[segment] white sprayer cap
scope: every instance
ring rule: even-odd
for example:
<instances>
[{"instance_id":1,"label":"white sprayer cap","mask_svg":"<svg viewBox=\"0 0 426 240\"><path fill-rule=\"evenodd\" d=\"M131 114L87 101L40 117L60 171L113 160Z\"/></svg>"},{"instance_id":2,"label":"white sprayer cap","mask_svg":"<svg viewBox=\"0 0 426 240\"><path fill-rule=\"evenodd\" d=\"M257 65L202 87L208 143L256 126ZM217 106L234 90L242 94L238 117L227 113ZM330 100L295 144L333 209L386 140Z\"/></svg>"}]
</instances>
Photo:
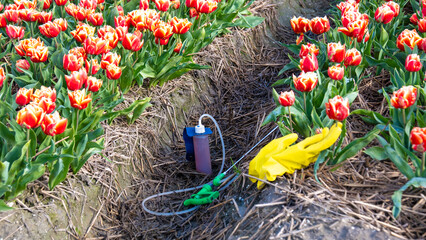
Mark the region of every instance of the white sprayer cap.
<instances>
[{"instance_id":1,"label":"white sprayer cap","mask_svg":"<svg viewBox=\"0 0 426 240\"><path fill-rule=\"evenodd\" d=\"M205 133L205 129L204 125L199 125L195 126L195 132L196 134L200 134Z\"/></svg>"}]
</instances>

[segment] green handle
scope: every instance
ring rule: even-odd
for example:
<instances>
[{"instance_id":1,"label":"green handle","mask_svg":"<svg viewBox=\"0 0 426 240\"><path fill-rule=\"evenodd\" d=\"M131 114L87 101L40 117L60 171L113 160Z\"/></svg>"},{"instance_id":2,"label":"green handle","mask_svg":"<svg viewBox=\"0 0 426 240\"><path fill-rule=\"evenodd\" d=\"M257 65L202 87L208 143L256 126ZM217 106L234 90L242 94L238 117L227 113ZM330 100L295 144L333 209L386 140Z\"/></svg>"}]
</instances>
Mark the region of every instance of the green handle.
<instances>
[{"instance_id":1,"label":"green handle","mask_svg":"<svg viewBox=\"0 0 426 240\"><path fill-rule=\"evenodd\" d=\"M188 199L184 201L184 205L186 206L193 205L198 205L209 204L214 200L209 198L198 199L190 198L192 199Z\"/></svg>"},{"instance_id":2,"label":"green handle","mask_svg":"<svg viewBox=\"0 0 426 240\"><path fill-rule=\"evenodd\" d=\"M223 178L225 177L225 173L222 173L218 175L218 176L214 178L213 183L214 186L218 186L222 183L220 183Z\"/></svg>"},{"instance_id":3,"label":"green handle","mask_svg":"<svg viewBox=\"0 0 426 240\"><path fill-rule=\"evenodd\" d=\"M203 188L197 193L192 195L190 199L185 200L184 203L185 206L194 205L198 205L209 204L213 202L213 200L219 197L219 192L217 191L212 191L212 187L209 185L207 184L203 186Z\"/></svg>"}]
</instances>

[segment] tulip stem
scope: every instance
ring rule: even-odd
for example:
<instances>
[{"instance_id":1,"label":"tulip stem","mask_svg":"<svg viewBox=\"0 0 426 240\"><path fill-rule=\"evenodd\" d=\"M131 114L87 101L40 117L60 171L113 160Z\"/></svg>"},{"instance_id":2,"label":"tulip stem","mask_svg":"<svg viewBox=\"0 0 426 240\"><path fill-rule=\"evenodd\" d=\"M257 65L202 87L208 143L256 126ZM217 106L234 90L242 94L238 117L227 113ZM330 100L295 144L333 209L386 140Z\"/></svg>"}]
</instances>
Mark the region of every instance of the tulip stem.
<instances>
[{"instance_id":1,"label":"tulip stem","mask_svg":"<svg viewBox=\"0 0 426 240\"><path fill-rule=\"evenodd\" d=\"M406 124L406 116L405 109L402 109L403 121L403 128L405 128Z\"/></svg>"},{"instance_id":2,"label":"tulip stem","mask_svg":"<svg viewBox=\"0 0 426 240\"><path fill-rule=\"evenodd\" d=\"M307 112L306 101L306 92L303 93L304 99L304 105L305 113L308 114Z\"/></svg>"},{"instance_id":3,"label":"tulip stem","mask_svg":"<svg viewBox=\"0 0 426 240\"><path fill-rule=\"evenodd\" d=\"M30 140L30 129L27 129L27 142L31 141ZM28 161L29 162L30 162L29 155L29 148L27 148L26 154L26 158Z\"/></svg>"},{"instance_id":4,"label":"tulip stem","mask_svg":"<svg viewBox=\"0 0 426 240\"><path fill-rule=\"evenodd\" d=\"M325 45L327 45L326 41L326 37L325 33L321 34L323 35L323 41Z\"/></svg>"},{"instance_id":5,"label":"tulip stem","mask_svg":"<svg viewBox=\"0 0 426 240\"><path fill-rule=\"evenodd\" d=\"M76 122L75 135L76 135L78 129L79 121L79 112L81 112L77 109L76 108L77 113L76 114Z\"/></svg>"},{"instance_id":6,"label":"tulip stem","mask_svg":"<svg viewBox=\"0 0 426 240\"><path fill-rule=\"evenodd\" d=\"M289 114L289 119L291 131L293 134L293 129L291 115L291 106L288 106L288 112L289 110L288 116Z\"/></svg>"},{"instance_id":7,"label":"tulip stem","mask_svg":"<svg viewBox=\"0 0 426 240\"><path fill-rule=\"evenodd\" d=\"M41 81L43 84L44 86L44 81L42 73L42 67L40 62L39 64L39 68L41 76Z\"/></svg>"},{"instance_id":8,"label":"tulip stem","mask_svg":"<svg viewBox=\"0 0 426 240\"><path fill-rule=\"evenodd\" d=\"M425 166L425 164L426 152L423 152L422 156L421 171L421 175L423 173Z\"/></svg>"}]
</instances>

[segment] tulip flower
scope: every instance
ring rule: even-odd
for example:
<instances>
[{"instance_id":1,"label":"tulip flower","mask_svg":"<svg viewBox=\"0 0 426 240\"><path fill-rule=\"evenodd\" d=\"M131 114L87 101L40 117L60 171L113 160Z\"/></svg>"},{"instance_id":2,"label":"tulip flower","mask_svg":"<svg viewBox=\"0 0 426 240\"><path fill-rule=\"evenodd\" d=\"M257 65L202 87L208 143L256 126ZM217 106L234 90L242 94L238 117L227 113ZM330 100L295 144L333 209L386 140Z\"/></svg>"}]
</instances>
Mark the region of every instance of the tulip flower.
<instances>
[{"instance_id":1,"label":"tulip flower","mask_svg":"<svg viewBox=\"0 0 426 240\"><path fill-rule=\"evenodd\" d=\"M38 20L37 18L38 23L43 24L48 22L52 20L53 17L52 12L46 13L48 12L40 12L39 16L38 14Z\"/></svg>"},{"instance_id":2,"label":"tulip flower","mask_svg":"<svg viewBox=\"0 0 426 240\"><path fill-rule=\"evenodd\" d=\"M102 54L107 52L108 50L109 45L107 41L103 39L95 37L88 37L84 43L84 48L87 54L97 55Z\"/></svg>"},{"instance_id":3,"label":"tulip flower","mask_svg":"<svg viewBox=\"0 0 426 240\"><path fill-rule=\"evenodd\" d=\"M192 23L187 20L189 19L180 19L176 17L175 17L173 18L172 18L169 24L172 26L173 32L173 33L178 34L185 34L190 28L192 24Z\"/></svg>"},{"instance_id":4,"label":"tulip flower","mask_svg":"<svg viewBox=\"0 0 426 240\"><path fill-rule=\"evenodd\" d=\"M23 127L29 129L36 128L36 127L40 126L45 116L45 114L44 110L40 107L36 105L30 104L22 109L18 112L16 122Z\"/></svg>"},{"instance_id":5,"label":"tulip flower","mask_svg":"<svg viewBox=\"0 0 426 240\"><path fill-rule=\"evenodd\" d=\"M50 38L54 38L54 37L58 36L61 31L62 27L57 24L54 23L50 21L44 24L39 26L40 33L46 37Z\"/></svg>"},{"instance_id":6,"label":"tulip flower","mask_svg":"<svg viewBox=\"0 0 426 240\"><path fill-rule=\"evenodd\" d=\"M197 0L186 0L185 3L185 5L189 8L195 8L197 4Z\"/></svg>"},{"instance_id":7,"label":"tulip flower","mask_svg":"<svg viewBox=\"0 0 426 240\"><path fill-rule=\"evenodd\" d=\"M20 20L19 15L19 11L17 10L6 10L4 13L4 15L8 22L11 22L16 23Z\"/></svg>"},{"instance_id":8,"label":"tulip flower","mask_svg":"<svg viewBox=\"0 0 426 240\"><path fill-rule=\"evenodd\" d=\"M16 98L15 100L17 104L22 106L26 105L31 101L33 92L33 89L20 88L17 93Z\"/></svg>"},{"instance_id":9,"label":"tulip flower","mask_svg":"<svg viewBox=\"0 0 426 240\"><path fill-rule=\"evenodd\" d=\"M343 121L345 119L349 116L349 103L348 99L345 98L345 99L340 96L335 96L334 98L330 99L329 99L328 103L325 103L326 111L327 116L331 119L339 121Z\"/></svg>"},{"instance_id":10,"label":"tulip flower","mask_svg":"<svg viewBox=\"0 0 426 240\"><path fill-rule=\"evenodd\" d=\"M197 0L197 4L196 4L195 8L199 13L203 13L207 14L212 12L216 10L217 8L217 2L214 0Z\"/></svg>"},{"instance_id":11,"label":"tulip flower","mask_svg":"<svg viewBox=\"0 0 426 240\"><path fill-rule=\"evenodd\" d=\"M410 18L410 22L415 25L417 25L419 20L416 13L413 13L411 17Z\"/></svg>"},{"instance_id":12,"label":"tulip flower","mask_svg":"<svg viewBox=\"0 0 426 240\"><path fill-rule=\"evenodd\" d=\"M347 27L349 23L356 21L362 18L362 14L357 11L348 11L343 14L342 15L341 20L343 27Z\"/></svg>"},{"instance_id":13,"label":"tulip flower","mask_svg":"<svg viewBox=\"0 0 426 240\"><path fill-rule=\"evenodd\" d=\"M124 37L128 32L128 28L127 26L123 27L121 26L119 26L115 28L117 35L119 41L122 41Z\"/></svg>"},{"instance_id":14,"label":"tulip flower","mask_svg":"<svg viewBox=\"0 0 426 240\"><path fill-rule=\"evenodd\" d=\"M74 54L70 53L69 54L65 54L63 57L63 66L65 70L70 71L78 71L83 66L84 62L84 58L80 56L80 57Z\"/></svg>"},{"instance_id":15,"label":"tulip flower","mask_svg":"<svg viewBox=\"0 0 426 240\"><path fill-rule=\"evenodd\" d=\"M9 37L9 38L16 39L22 39L24 35L24 27L22 27L11 25L7 25L6 28L6 32Z\"/></svg>"},{"instance_id":16,"label":"tulip flower","mask_svg":"<svg viewBox=\"0 0 426 240\"><path fill-rule=\"evenodd\" d=\"M6 18L4 14L0 14L0 28L3 28L7 26L7 23Z\"/></svg>"},{"instance_id":17,"label":"tulip flower","mask_svg":"<svg viewBox=\"0 0 426 240\"><path fill-rule=\"evenodd\" d=\"M67 5L65 4L69 1L67 0L55 0L56 5L61 6Z\"/></svg>"},{"instance_id":18,"label":"tulip flower","mask_svg":"<svg viewBox=\"0 0 426 240\"><path fill-rule=\"evenodd\" d=\"M159 11L165 12L169 9L170 5L170 0L154 0L154 2L156 6Z\"/></svg>"},{"instance_id":19,"label":"tulip flower","mask_svg":"<svg viewBox=\"0 0 426 240\"><path fill-rule=\"evenodd\" d=\"M397 41L397 46L401 51L405 51L404 46L405 45L409 47L409 48L413 50L416 45L419 47L421 43L422 39L415 30L410 30L406 29L398 36Z\"/></svg>"},{"instance_id":20,"label":"tulip flower","mask_svg":"<svg viewBox=\"0 0 426 240\"><path fill-rule=\"evenodd\" d=\"M197 19L199 18L199 14L201 14L194 8L190 8L189 10L189 14L191 18L195 18Z\"/></svg>"},{"instance_id":21,"label":"tulip flower","mask_svg":"<svg viewBox=\"0 0 426 240\"><path fill-rule=\"evenodd\" d=\"M160 20L161 21L157 21L154 25L153 23L152 28L153 33L156 38L166 39L171 37L173 33L173 27L168 23L164 22Z\"/></svg>"},{"instance_id":22,"label":"tulip flower","mask_svg":"<svg viewBox=\"0 0 426 240\"><path fill-rule=\"evenodd\" d=\"M345 1L341 2L337 5L337 7L341 12L343 15L345 12L352 11L358 11L358 5L356 1L350 0L349 1Z\"/></svg>"},{"instance_id":23,"label":"tulip flower","mask_svg":"<svg viewBox=\"0 0 426 240\"><path fill-rule=\"evenodd\" d=\"M315 54L308 54L308 55L301 59L300 62L300 69L305 72L309 72L316 71L318 68L318 63L317 58Z\"/></svg>"},{"instance_id":24,"label":"tulip flower","mask_svg":"<svg viewBox=\"0 0 426 240\"><path fill-rule=\"evenodd\" d=\"M316 17L310 20L310 27L311 31L315 34L321 34L329 31L330 29L330 25L329 21L327 17L322 18L318 17Z\"/></svg>"},{"instance_id":25,"label":"tulip flower","mask_svg":"<svg viewBox=\"0 0 426 240\"><path fill-rule=\"evenodd\" d=\"M386 24L390 22L393 18L395 15L395 13L389 6L383 5L379 7L378 7L375 13L375 20L380 23Z\"/></svg>"},{"instance_id":26,"label":"tulip flower","mask_svg":"<svg viewBox=\"0 0 426 240\"><path fill-rule=\"evenodd\" d=\"M91 94L89 92L88 96L85 89L82 90L77 90L70 92L68 92L68 94L71 106L80 110L85 109L92 100L91 98Z\"/></svg>"},{"instance_id":27,"label":"tulip flower","mask_svg":"<svg viewBox=\"0 0 426 240\"><path fill-rule=\"evenodd\" d=\"M86 89L87 87L89 91L94 92L98 92L101 87L103 83L102 80L96 78L92 76L89 76L85 85Z\"/></svg>"},{"instance_id":28,"label":"tulip flower","mask_svg":"<svg viewBox=\"0 0 426 240\"><path fill-rule=\"evenodd\" d=\"M293 17L290 21L292 29L297 34L303 34L311 30L310 25L310 20L302 17L297 17L299 18Z\"/></svg>"},{"instance_id":29,"label":"tulip flower","mask_svg":"<svg viewBox=\"0 0 426 240\"><path fill-rule=\"evenodd\" d=\"M30 64L27 60L23 59L19 59L21 60L17 60L16 65L16 69L19 73L23 73L23 70L28 70L30 68Z\"/></svg>"},{"instance_id":30,"label":"tulip flower","mask_svg":"<svg viewBox=\"0 0 426 240\"><path fill-rule=\"evenodd\" d=\"M86 60L85 64L86 64L85 66L86 72L92 75L94 75L99 71L101 67L100 64L99 64L97 59L92 59L90 62ZM90 65L90 69L89 68ZM91 69L91 71L89 70Z\"/></svg>"},{"instance_id":31,"label":"tulip flower","mask_svg":"<svg viewBox=\"0 0 426 240\"><path fill-rule=\"evenodd\" d=\"M116 53L111 52L107 52L109 53L103 54L101 63L101 67L102 69L106 69L108 65L113 64L117 66L119 65L121 58L121 56Z\"/></svg>"},{"instance_id":32,"label":"tulip flower","mask_svg":"<svg viewBox=\"0 0 426 240\"><path fill-rule=\"evenodd\" d=\"M106 74L108 79L115 80L119 79L121 76L122 72L121 68L113 64L111 64L106 67Z\"/></svg>"},{"instance_id":33,"label":"tulip flower","mask_svg":"<svg viewBox=\"0 0 426 240\"><path fill-rule=\"evenodd\" d=\"M139 51L142 47L144 42L142 39L142 33L138 31L135 31L133 34L129 33L126 34L122 41L122 44L125 49L133 51Z\"/></svg>"},{"instance_id":34,"label":"tulip flower","mask_svg":"<svg viewBox=\"0 0 426 240\"><path fill-rule=\"evenodd\" d=\"M331 62L334 62L339 63L343 61L345 57L346 49L345 45L341 45L340 42L338 43L328 43L327 47L328 57Z\"/></svg>"},{"instance_id":35,"label":"tulip flower","mask_svg":"<svg viewBox=\"0 0 426 240\"><path fill-rule=\"evenodd\" d=\"M53 136L58 135L64 132L66 128L67 124L67 119L65 118L61 118L61 117L58 112L54 112L56 113L44 115L45 116L41 124L42 131L47 135Z\"/></svg>"},{"instance_id":36,"label":"tulip flower","mask_svg":"<svg viewBox=\"0 0 426 240\"><path fill-rule=\"evenodd\" d=\"M305 45L306 44L302 44L300 52L299 51L299 56L301 59L305 57L310 54L313 55L317 56L319 54L319 50L315 44L308 43Z\"/></svg>"},{"instance_id":37,"label":"tulip flower","mask_svg":"<svg viewBox=\"0 0 426 240\"><path fill-rule=\"evenodd\" d=\"M328 69L328 75L331 79L335 80L339 80L343 79L344 75L344 68L339 65L341 64L336 64L338 65L330 66Z\"/></svg>"},{"instance_id":38,"label":"tulip flower","mask_svg":"<svg viewBox=\"0 0 426 240\"><path fill-rule=\"evenodd\" d=\"M354 38L354 37L358 37L359 34L363 34L368 24L368 21L360 19L349 23L347 26L348 27L340 27L339 26L338 31L343 33L349 37Z\"/></svg>"},{"instance_id":39,"label":"tulip flower","mask_svg":"<svg viewBox=\"0 0 426 240\"><path fill-rule=\"evenodd\" d=\"M176 44L176 46L173 51L176 53L180 53L182 47L182 43L180 42Z\"/></svg>"},{"instance_id":40,"label":"tulip flower","mask_svg":"<svg viewBox=\"0 0 426 240\"><path fill-rule=\"evenodd\" d=\"M421 18L423 19L418 20L417 24L418 26L418 31L422 33L426 32L426 20L425 18Z\"/></svg>"},{"instance_id":41,"label":"tulip flower","mask_svg":"<svg viewBox=\"0 0 426 240\"><path fill-rule=\"evenodd\" d=\"M33 38L29 38L27 39L21 40L18 45L15 46L15 49L17 53L21 56L30 56L32 49L35 49L39 47L44 47L44 43L40 40L40 38L35 39Z\"/></svg>"},{"instance_id":42,"label":"tulip flower","mask_svg":"<svg viewBox=\"0 0 426 240\"><path fill-rule=\"evenodd\" d=\"M97 6L97 0L80 0L79 5L81 7L85 9L90 9L95 10Z\"/></svg>"},{"instance_id":43,"label":"tulip flower","mask_svg":"<svg viewBox=\"0 0 426 240\"><path fill-rule=\"evenodd\" d=\"M137 27L137 26L140 22L145 28L146 22L146 17L147 19L146 12L142 10L135 10L128 13L127 19L128 17L128 21L132 26ZM117 22L118 21L121 19L117 18ZM116 22L115 24L117 24ZM122 22L121 24L123 24ZM140 28L142 28L141 26Z\"/></svg>"},{"instance_id":44,"label":"tulip flower","mask_svg":"<svg viewBox=\"0 0 426 240\"><path fill-rule=\"evenodd\" d=\"M115 16L114 19L114 23L116 28L120 26L123 27L128 27L130 23L131 18L122 16Z\"/></svg>"},{"instance_id":45,"label":"tulip flower","mask_svg":"<svg viewBox=\"0 0 426 240\"><path fill-rule=\"evenodd\" d=\"M95 28L90 26L86 24L76 25L76 29L70 32L73 37L76 41L83 44L88 37L93 37L95 32Z\"/></svg>"},{"instance_id":46,"label":"tulip flower","mask_svg":"<svg viewBox=\"0 0 426 240\"><path fill-rule=\"evenodd\" d=\"M400 109L405 109L411 106L415 103L417 95L417 90L415 87L411 86L405 86L393 93L393 95L391 99L391 103L393 107Z\"/></svg>"},{"instance_id":47,"label":"tulip flower","mask_svg":"<svg viewBox=\"0 0 426 240\"><path fill-rule=\"evenodd\" d=\"M294 104L295 100L295 96L293 91L292 90L285 92L281 92L280 96L279 97L279 102L282 106L287 107L292 106Z\"/></svg>"},{"instance_id":48,"label":"tulip flower","mask_svg":"<svg viewBox=\"0 0 426 240\"><path fill-rule=\"evenodd\" d=\"M30 56L30 60L35 63L41 62L45 62L47 60L48 54L48 48L43 46L38 46L35 48L29 49L27 55L28 55Z\"/></svg>"},{"instance_id":49,"label":"tulip flower","mask_svg":"<svg viewBox=\"0 0 426 240\"><path fill-rule=\"evenodd\" d=\"M33 102L30 104L35 105L41 107L45 113L49 114L49 113L53 112L56 106L55 102L54 102L49 98L44 97L40 98L35 98Z\"/></svg>"},{"instance_id":50,"label":"tulip flower","mask_svg":"<svg viewBox=\"0 0 426 240\"><path fill-rule=\"evenodd\" d=\"M318 80L317 76L315 72L306 72L308 73L303 72L297 77L296 78L293 74L293 82L295 87L298 91L305 92L309 92L313 90L317 84Z\"/></svg>"},{"instance_id":51,"label":"tulip flower","mask_svg":"<svg viewBox=\"0 0 426 240\"><path fill-rule=\"evenodd\" d=\"M0 88L2 87L5 79L6 79L6 75L3 67L0 67Z\"/></svg>"},{"instance_id":52,"label":"tulip flower","mask_svg":"<svg viewBox=\"0 0 426 240\"><path fill-rule=\"evenodd\" d=\"M139 9L143 10L147 10L149 7L149 0L140 0Z\"/></svg>"},{"instance_id":53,"label":"tulip flower","mask_svg":"<svg viewBox=\"0 0 426 240\"><path fill-rule=\"evenodd\" d=\"M175 9L179 9L180 7L180 0L171 0L171 6Z\"/></svg>"},{"instance_id":54,"label":"tulip flower","mask_svg":"<svg viewBox=\"0 0 426 240\"><path fill-rule=\"evenodd\" d=\"M35 99L48 98L50 98L52 102L55 102L56 100L56 90L49 87L41 86L41 88L40 89L36 89L34 93L32 94L31 99L33 101L35 101Z\"/></svg>"},{"instance_id":55,"label":"tulip flower","mask_svg":"<svg viewBox=\"0 0 426 240\"><path fill-rule=\"evenodd\" d=\"M66 19L60 18L56 18L58 19L53 20L53 23L57 24L59 27L60 25L61 31L66 31L68 26Z\"/></svg>"},{"instance_id":56,"label":"tulip flower","mask_svg":"<svg viewBox=\"0 0 426 240\"><path fill-rule=\"evenodd\" d=\"M76 90L81 89L84 84L86 83L88 76L85 68L81 68L79 71L75 71L70 74L72 75L65 75L65 79L67 84L68 89L72 91Z\"/></svg>"},{"instance_id":57,"label":"tulip flower","mask_svg":"<svg viewBox=\"0 0 426 240\"><path fill-rule=\"evenodd\" d=\"M4 7L2 3L0 3L0 11L2 11Z\"/></svg>"},{"instance_id":58,"label":"tulip flower","mask_svg":"<svg viewBox=\"0 0 426 240\"><path fill-rule=\"evenodd\" d=\"M155 38L155 44L159 45L157 44L163 45L167 45L169 41L169 38L162 39L160 38Z\"/></svg>"},{"instance_id":59,"label":"tulip flower","mask_svg":"<svg viewBox=\"0 0 426 240\"><path fill-rule=\"evenodd\" d=\"M420 56L416 54L411 54L407 56L405 63L405 67L407 71L411 72L415 72L419 71L422 67L422 63L420 61Z\"/></svg>"},{"instance_id":60,"label":"tulip flower","mask_svg":"<svg viewBox=\"0 0 426 240\"><path fill-rule=\"evenodd\" d=\"M426 151L426 128L415 127L411 130L410 137L410 141L412 145L413 150L423 153L425 153ZM424 168L424 162L422 162L422 171Z\"/></svg>"},{"instance_id":61,"label":"tulip flower","mask_svg":"<svg viewBox=\"0 0 426 240\"><path fill-rule=\"evenodd\" d=\"M100 26L102 25L104 20L102 14L103 13L93 13L89 15L87 19L92 25L96 26Z\"/></svg>"},{"instance_id":62,"label":"tulip flower","mask_svg":"<svg viewBox=\"0 0 426 240\"><path fill-rule=\"evenodd\" d=\"M117 10L119 14L119 16L124 16L124 8L123 10L122 6L117 6Z\"/></svg>"},{"instance_id":63,"label":"tulip flower","mask_svg":"<svg viewBox=\"0 0 426 240\"><path fill-rule=\"evenodd\" d=\"M119 40L119 37L115 29L107 25L106 26L98 30L98 37L99 37L107 41L108 43L108 50L114 49L117 45Z\"/></svg>"},{"instance_id":64,"label":"tulip flower","mask_svg":"<svg viewBox=\"0 0 426 240\"><path fill-rule=\"evenodd\" d=\"M82 57L85 61L87 59L87 55L83 47L75 47L71 49L68 52L68 54L73 54L77 56L78 58Z\"/></svg>"},{"instance_id":65,"label":"tulip flower","mask_svg":"<svg viewBox=\"0 0 426 240\"><path fill-rule=\"evenodd\" d=\"M46 9L50 8L52 1L53 0L44 0L43 9Z\"/></svg>"},{"instance_id":66,"label":"tulip flower","mask_svg":"<svg viewBox=\"0 0 426 240\"><path fill-rule=\"evenodd\" d=\"M353 48L346 51L344 60L344 64L346 67L351 66L357 66L361 63L362 59L361 53L357 50L358 49Z\"/></svg>"},{"instance_id":67,"label":"tulip flower","mask_svg":"<svg viewBox=\"0 0 426 240\"><path fill-rule=\"evenodd\" d=\"M391 8L391 9L394 13L394 17L397 17L398 16L400 11L400 7L398 3L391 1L387 1L387 2L383 4L383 6L387 6Z\"/></svg>"},{"instance_id":68,"label":"tulip flower","mask_svg":"<svg viewBox=\"0 0 426 240\"><path fill-rule=\"evenodd\" d=\"M367 28L363 34L359 34L357 38L357 42L367 42L369 40L370 36L369 31L368 33Z\"/></svg>"}]
</instances>

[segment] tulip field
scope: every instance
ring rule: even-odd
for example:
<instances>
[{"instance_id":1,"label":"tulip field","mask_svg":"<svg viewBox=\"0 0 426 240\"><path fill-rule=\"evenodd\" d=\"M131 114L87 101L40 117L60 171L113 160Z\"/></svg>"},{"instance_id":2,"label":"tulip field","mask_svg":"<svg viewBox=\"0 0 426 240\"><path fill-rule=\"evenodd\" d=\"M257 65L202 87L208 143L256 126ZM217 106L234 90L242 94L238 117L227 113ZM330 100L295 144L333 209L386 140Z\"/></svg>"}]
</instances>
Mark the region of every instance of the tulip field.
<instances>
[{"instance_id":1,"label":"tulip field","mask_svg":"<svg viewBox=\"0 0 426 240\"><path fill-rule=\"evenodd\" d=\"M244 31L254 31L267 25L280 36L275 19L266 17L274 4L252 0L4 0L0 5L0 211L13 210L17 206L28 209L21 197L35 194L34 185L42 186L41 193L60 191L70 178L80 179L88 164L95 158L106 163L96 174L112 171L108 166L115 164L126 169L122 179L112 174L108 183L96 177L96 184L108 189L109 204L101 204L85 233L73 227L71 236L84 239L93 228L103 237L120 238L188 238L227 239L245 231L244 237L260 238L273 236L287 238L304 231L302 226L305 220L287 225L277 221L282 231L268 229L281 216L295 216L289 211L270 210L266 222L246 224L247 220L262 216L263 212L252 209L270 206L257 199L245 204L239 203L268 190L253 189L246 177L258 177L258 188L271 185L283 192L289 186L306 190L308 179L323 187L304 194L289 192L306 202L307 198L331 192L330 183L347 177L344 169L355 161L362 161L361 167L348 179L369 178L364 172L374 171L370 162L377 162L395 170L391 174L403 179L388 198L379 200L390 204L374 205L366 200L365 205L381 212L377 219L356 213L350 217L375 223L386 230L404 229L406 214L414 214L416 218L425 220L426 157L426 69L426 0L342 0L331 2L326 16L290 16L284 42L272 41L284 55L277 63L259 60L265 46L249 38ZM307 169L284 175L277 174L277 181L268 183L266 173L247 170L249 160L236 166L239 177L229 194L222 194L218 199L187 218L167 220L147 214L140 206L141 199L165 190L203 184L207 179L195 172L192 165L181 161L183 145L177 137L181 132L180 119L184 117L186 126L194 125L194 119L203 113L213 114L223 129L225 141L232 161L226 162L229 166L272 128L278 126L281 135L297 134L300 140L321 135L328 145L317 152L301 151L311 164ZM165 119L170 122L171 153L151 154L149 144L143 145L139 137L156 146L166 129L160 123ZM164 95L173 93L176 80L184 99L196 92L205 109L197 112L183 100L170 104ZM111 137L116 129L122 129L129 138L139 131L141 121L159 125L158 130L147 131L117 147ZM381 100L359 104L363 89L377 78L375 93ZM425 238L426 223L417 223L404 234L399 231L397 237ZM217 170L218 146L211 143L213 170ZM171 206L182 208L181 202L170 204L166 201L153 206L175 209ZM98 218L111 223L103 229L94 223ZM406 195L419 201L407 207ZM362 132L351 133L355 124L363 126ZM133 144L141 152L121 150ZM138 161L121 163L117 156ZM168 110L163 117L154 109L163 108ZM370 186L349 182L363 190ZM131 183L123 188L115 186L127 181ZM128 174L127 164L138 177ZM253 95L239 94L244 88ZM243 61L250 62L245 67L238 64ZM329 131L334 133L336 140L332 141ZM216 51L222 54L220 59L216 59ZM347 213L336 207L333 211ZM288 235L281 232L289 227ZM247 78L240 81L238 74ZM244 40L232 39L237 35ZM251 49L244 51L235 46Z\"/></svg>"}]
</instances>

